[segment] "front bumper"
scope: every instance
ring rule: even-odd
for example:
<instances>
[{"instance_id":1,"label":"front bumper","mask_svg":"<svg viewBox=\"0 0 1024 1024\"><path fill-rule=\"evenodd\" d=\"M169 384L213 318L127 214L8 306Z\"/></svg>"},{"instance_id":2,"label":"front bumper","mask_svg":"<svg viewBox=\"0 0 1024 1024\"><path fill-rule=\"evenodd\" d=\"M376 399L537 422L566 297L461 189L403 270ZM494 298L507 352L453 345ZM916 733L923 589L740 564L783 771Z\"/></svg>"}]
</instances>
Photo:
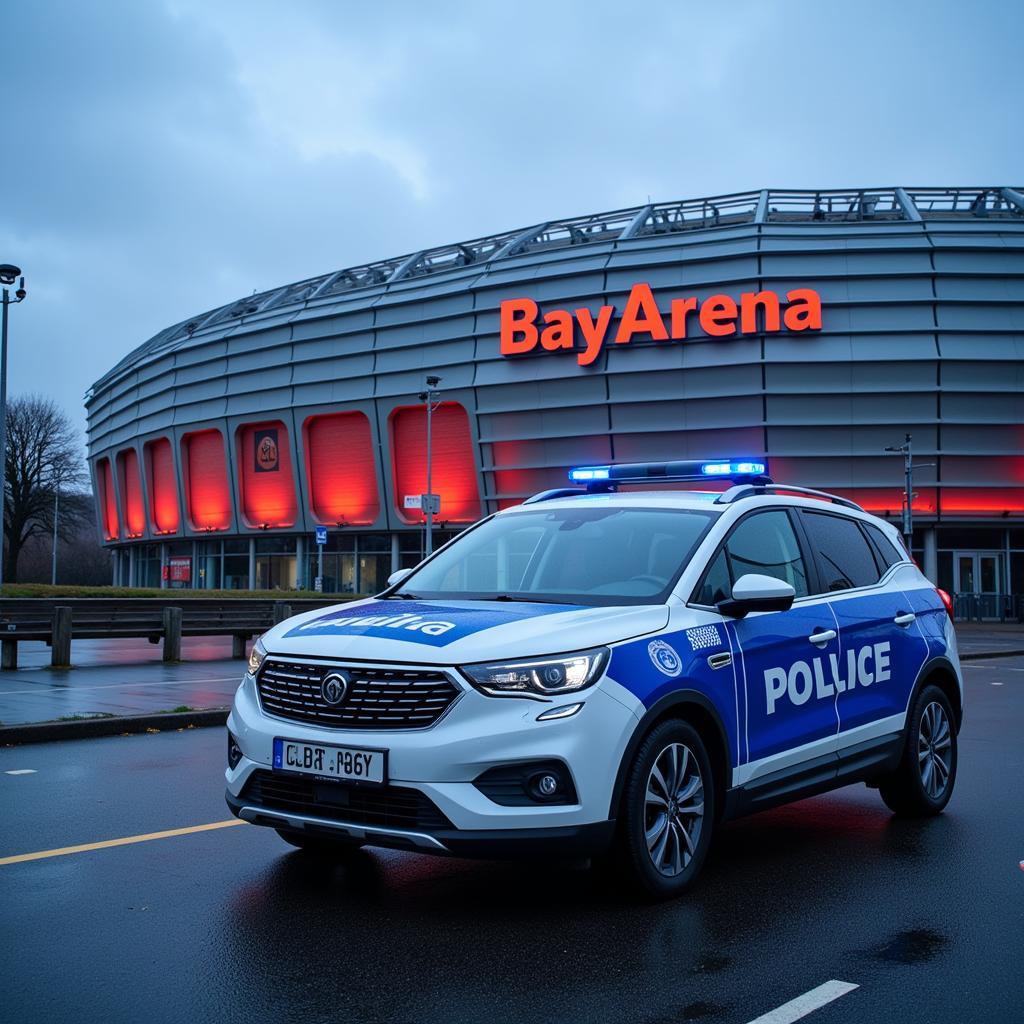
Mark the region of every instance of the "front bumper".
<instances>
[{"instance_id":1,"label":"front bumper","mask_svg":"<svg viewBox=\"0 0 1024 1024\"><path fill-rule=\"evenodd\" d=\"M606 678L581 694L544 702L526 698L485 696L457 678L463 693L439 722L425 729L343 729L308 725L272 717L261 711L253 678L247 674L237 693L227 724L243 754L235 768L226 770L228 807L238 816L253 823L296 831L342 836L369 844L444 854L503 857L555 852L571 856L591 854L608 844L615 824L609 818L612 791L624 750L637 725L642 707L628 691ZM349 820L336 808L280 806L259 798L263 787L249 784L254 772L270 778L274 737L346 746L388 749L388 786L421 793L441 812L430 827L408 827ZM576 803L505 806L494 802L473 784L475 779L492 767L541 760L560 760L570 771L576 792ZM539 722L536 716L559 705L582 702L583 708L570 718Z\"/></svg>"}]
</instances>

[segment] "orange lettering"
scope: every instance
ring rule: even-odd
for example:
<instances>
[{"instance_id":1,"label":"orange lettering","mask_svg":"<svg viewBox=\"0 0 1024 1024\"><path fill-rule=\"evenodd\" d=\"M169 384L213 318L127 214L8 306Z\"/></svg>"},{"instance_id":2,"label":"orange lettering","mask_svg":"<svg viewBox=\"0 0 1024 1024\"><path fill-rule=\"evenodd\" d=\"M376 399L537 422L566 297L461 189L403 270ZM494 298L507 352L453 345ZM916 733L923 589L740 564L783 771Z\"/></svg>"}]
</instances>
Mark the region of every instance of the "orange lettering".
<instances>
[{"instance_id":1,"label":"orange lettering","mask_svg":"<svg viewBox=\"0 0 1024 1024\"><path fill-rule=\"evenodd\" d=\"M764 332L776 332L780 330L780 305L777 293L768 290L755 293L741 293L741 308L740 331L745 334L756 333L758 329L757 322L757 307L761 306L764 311Z\"/></svg>"},{"instance_id":2,"label":"orange lettering","mask_svg":"<svg viewBox=\"0 0 1024 1024\"><path fill-rule=\"evenodd\" d=\"M578 353L577 358L579 365L584 366L592 364L597 358L608 330L614 307L609 305L600 307L596 323L590 310L586 308L580 308L575 311L581 334L585 343L585 350Z\"/></svg>"},{"instance_id":3,"label":"orange lettering","mask_svg":"<svg viewBox=\"0 0 1024 1024\"><path fill-rule=\"evenodd\" d=\"M528 353L534 349L538 340L538 332L535 322L538 312L537 303L528 298L503 300L500 307L500 351L502 355L514 355Z\"/></svg>"},{"instance_id":4,"label":"orange lettering","mask_svg":"<svg viewBox=\"0 0 1024 1024\"><path fill-rule=\"evenodd\" d=\"M722 294L717 294L709 297L702 305L700 311L700 324L705 333L712 336L724 336L736 333L735 320L737 316L737 303L731 298Z\"/></svg>"},{"instance_id":5,"label":"orange lettering","mask_svg":"<svg viewBox=\"0 0 1024 1024\"><path fill-rule=\"evenodd\" d=\"M695 312L699 301L695 298L677 299L671 301L671 338L676 339L683 339L687 337L686 322L687 313Z\"/></svg>"},{"instance_id":6,"label":"orange lettering","mask_svg":"<svg viewBox=\"0 0 1024 1024\"><path fill-rule=\"evenodd\" d=\"M628 343L635 333L650 334L654 340L662 341L668 340L669 336L649 285L642 283L633 286L626 304L616 338L616 343Z\"/></svg>"},{"instance_id":7,"label":"orange lettering","mask_svg":"<svg viewBox=\"0 0 1024 1024\"><path fill-rule=\"evenodd\" d=\"M820 330L822 326L821 301L819 293L812 289L796 289L787 293L787 301L791 304L785 309L784 320L786 328L791 331Z\"/></svg>"},{"instance_id":8,"label":"orange lettering","mask_svg":"<svg viewBox=\"0 0 1024 1024\"><path fill-rule=\"evenodd\" d=\"M543 330L540 337L540 341L543 348L548 351L555 351L563 349L572 349L574 345L574 325L573 318L567 310L554 310L544 315L543 319L545 323L550 325Z\"/></svg>"}]
</instances>

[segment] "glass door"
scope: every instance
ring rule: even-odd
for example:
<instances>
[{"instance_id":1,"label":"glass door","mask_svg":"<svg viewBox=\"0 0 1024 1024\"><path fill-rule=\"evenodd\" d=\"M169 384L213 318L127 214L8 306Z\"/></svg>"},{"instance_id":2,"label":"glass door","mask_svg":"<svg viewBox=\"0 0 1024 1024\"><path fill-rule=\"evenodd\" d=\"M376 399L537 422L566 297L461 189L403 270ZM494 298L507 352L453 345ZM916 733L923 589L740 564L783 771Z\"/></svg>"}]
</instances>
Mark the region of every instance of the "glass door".
<instances>
[{"instance_id":1,"label":"glass door","mask_svg":"<svg viewBox=\"0 0 1024 1024\"><path fill-rule=\"evenodd\" d=\"M1000 618L1003 589L1002 570L1004 558L1002 552L956 552L954 558L954 588L961 602L966 601L971 605L968 613L971 618L996 620Z\"/></svg>"}]
</instances>

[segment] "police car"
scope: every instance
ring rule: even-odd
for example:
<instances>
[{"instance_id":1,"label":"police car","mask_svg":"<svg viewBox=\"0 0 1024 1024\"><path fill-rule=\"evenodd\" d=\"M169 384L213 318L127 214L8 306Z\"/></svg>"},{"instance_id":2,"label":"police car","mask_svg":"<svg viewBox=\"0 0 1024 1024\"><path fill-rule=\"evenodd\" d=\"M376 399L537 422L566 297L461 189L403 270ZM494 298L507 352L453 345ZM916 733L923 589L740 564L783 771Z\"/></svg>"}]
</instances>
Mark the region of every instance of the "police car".
<instances>
[{"instance_id":1,"label":"police car","mask_svg":"<svg viewBox=\"0 0 1024 1024\"><path fill-rule=\"evenodd\" d=\"M964 692L948 601L909 559L897 530L840 496L772 483L763 462L710 461L585 467L569 473L575 487L546 492L480 521L413 569L394 574L380 596L299 615L273 628L256 643L229 717L227 801L236 816L275 829L292 845L337 856L364 844L464 856L605 857L650 897L682 892L700 872L715 826L729 819L853 783L867 783L897 815L934 815L944 808L954 787ZM732 483L725 491L670 490L664 484L708 479ZM618 490L626 484L662 484L655 490Z\"/></svg>"}]
</instances>

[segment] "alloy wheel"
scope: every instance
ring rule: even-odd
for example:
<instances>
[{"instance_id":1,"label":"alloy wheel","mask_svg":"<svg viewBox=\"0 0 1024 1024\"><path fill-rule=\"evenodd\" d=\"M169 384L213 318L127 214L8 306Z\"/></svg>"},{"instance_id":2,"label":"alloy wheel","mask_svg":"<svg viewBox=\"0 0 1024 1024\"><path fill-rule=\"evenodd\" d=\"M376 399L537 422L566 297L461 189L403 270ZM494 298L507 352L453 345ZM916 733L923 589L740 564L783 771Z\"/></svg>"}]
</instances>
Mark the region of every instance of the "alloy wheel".
<instances>
[{"instance_id":1,"label":"alloy wheel","mask_svg":"<svg viewBox=\"0 0 1024 1024\"><path fill-rule=\"evenodd\" d=\"M949 782L952 763L952 742L949 718L944 708L937 701L933 701L924 708L920 723L918 745L918 757L922 784L925 791L932 800L937 800L944 791Z\"/></svg>"},{"instance_id":2,"label":"alloy wheel","mask_svg":"<svg viewBox=\"0 0 1024 1024\"><path fill-rule=\"evenodd\" d=\"M704 785L698 760L685 744L673 743L664 748L654 761L647 782L645 798L645 835L648 852L655 867L662 874L669 877L677 876L689 865L699 842L704 813Z\"/></svg>"}]
</instances>

